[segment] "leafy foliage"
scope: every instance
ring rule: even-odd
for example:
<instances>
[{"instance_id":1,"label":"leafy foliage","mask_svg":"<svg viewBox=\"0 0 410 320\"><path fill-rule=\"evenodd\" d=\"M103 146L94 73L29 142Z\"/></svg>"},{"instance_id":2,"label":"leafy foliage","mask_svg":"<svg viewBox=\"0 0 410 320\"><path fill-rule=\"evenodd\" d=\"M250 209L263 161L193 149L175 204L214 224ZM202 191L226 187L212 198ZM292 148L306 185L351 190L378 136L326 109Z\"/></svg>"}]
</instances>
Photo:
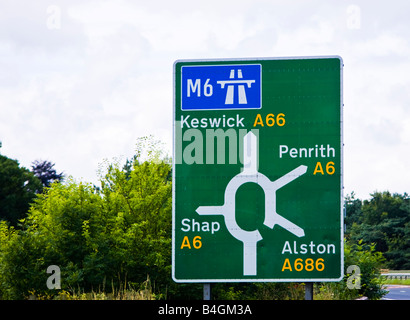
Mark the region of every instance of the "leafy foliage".
<instances>
[{"instance_id":1,"label":"leafy foliage","mask_svg":"<svg viewBox=\"0 0 410 320\"><path fill-rule=\"evenodd\" d=\"M57 172L54 168L55 164L50 162L51 161L43 161L35 160L32 164L32 171L37 178L41 181L42 185L46 188L50 187L52 183L57 181L58 182L63 180L64 176L65 175L61 172L62 173L57 173Z\"/></svg>"},{"instance_id":2,"label":"leafy foliage","mask_svg":"<svg viewBox=\"0 0 410 320\"><path fill-rule=\"evenodd\" d=\"M38 195L27 216L24 220L22 230L15 230L2 225L1 231L0 280L0 296L4 298L24 298L33 293L45 295L50 294L45 285L48 276L45 271L49 265L57 265L61 268L62 290L74 291L80 289L88 291L106 286L110 290L118 288L125 282L132 284L140 284L147 280L147 275L157 284L155 289L158 293L165 292L170 281L171 249L171 183L169 179L170 163L151 160L141 161L137 156L132 163L132 169L129 175L116 164L110 164L101 179L101 188L97 189L91 185L69 179L65 183L54 184L43 193Z\"/></svg>"},{"instance_id":3,"label":"leafy foliage","mask_svg":"<svg viewBox=\"0 0 410 320\"><path fill-rule=\"evenodd\" d=\"M20 167L18 161L7 158L6 156L0 155L0 220L5 220L14 226L17 226L18 220L24 218L29 208L31 202L34 198L36 193L38 193L41 189L41 183L34 175L34 174L24 167Z\"/></svg>"},{"instance_id":4,"label":"leafy foliage","mask_svg":"<svg viewBox=\"0 0 410 320\"><path fill-rule=\"evenodd\" d=\"M392 194L385 192L375 192L370 200L366 200L361 204L360 200L348 198L346 202L347 215L346 220L351 223L350 228L346 228L348 232L347 236L354 242L362 241L369 248L373 243L375 246L375 250L382 252L387 261L387 267L394 269L405 270L410 269L410 242L409 238L410 230L410 199L408 195Z\"/></svg>"},{"instance_id":5,"label":"leafy foliage","mask_svg":"<svg viewBox=\"0 0 410 320\"><path fill-rule=\"evenodd\" d=\"M356 289L356 292L361 296L365 296L371 299L380 299L386 292L382 287L382 281L380 277L380 270L385 260L381 252L376 251L374 244L367 248L367 247L363 246L363 241L359 241L358 243L352 244L345 243L344 249L345 259L345 281L348 279L347 269L349 265L357 265L360 269L360 289ZM343 297L347 295L347 297L355 294L355 290L344 287L347 285L343 282L344 286L341 294Z\"/></svg>"}]
</instances>

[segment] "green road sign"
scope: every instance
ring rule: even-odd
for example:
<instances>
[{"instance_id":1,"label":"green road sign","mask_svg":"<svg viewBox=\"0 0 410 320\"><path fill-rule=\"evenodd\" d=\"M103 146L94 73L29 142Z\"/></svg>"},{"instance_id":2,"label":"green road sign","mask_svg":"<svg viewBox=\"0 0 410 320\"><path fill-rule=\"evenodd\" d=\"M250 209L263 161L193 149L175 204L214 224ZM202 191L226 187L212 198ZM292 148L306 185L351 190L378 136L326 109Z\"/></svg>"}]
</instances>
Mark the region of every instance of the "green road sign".
<instances>
[{"instance_id":1,"label":"green road sign","mask_svg":"<svg viewBox=\"0 0 410 320\"><path fill-rule=\"evenodd\" d=\"M223 60L181 60L174 63L174 123L172 276L176 282L337 281L343 277L343 222L342 205L343 201L342 130L342 59L337 56L267 59Z\"/></svg>"}]
</instances>

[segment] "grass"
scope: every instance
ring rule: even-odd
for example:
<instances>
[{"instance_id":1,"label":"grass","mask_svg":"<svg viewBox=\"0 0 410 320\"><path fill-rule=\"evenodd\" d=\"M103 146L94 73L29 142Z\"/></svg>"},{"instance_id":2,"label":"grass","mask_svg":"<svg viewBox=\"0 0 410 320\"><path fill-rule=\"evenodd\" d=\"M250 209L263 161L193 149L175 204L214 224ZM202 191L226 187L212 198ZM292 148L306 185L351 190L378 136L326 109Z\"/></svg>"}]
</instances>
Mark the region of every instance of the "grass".
<instances>
[{"instance_id":1,"label":"grass","mask_svg":"<svg viewBox=\"0 0 410 320\"><path fill-rule=\"evenodd\" d=\"M72 293L62 290L54 300L154 300L154 296L150 290L142 290L138 291L133 289L127 289L129 290L124 290L113 293L98 292L82 293Z\"/></svg>"},{"instance_id":2,"label":"grass","mask_svg":"<svg viewBox=\"0 0 410 320\"><path fill-rule=\"evenodd\" d=\"M384 277L384 284L387 285L410 285L410 279L391 279ZM381 271L384 273L410 273L410 270L391 270L385 269Z\"/></svg>"},{"instance_id":3,"label":"grass","mask_svg":"<svg viewBox=\"0 0 410 320\"><path fill-rule=\"evenodd\" d=\"M386 279L384 282L385 285L410 285L410 279Z\"/></svg>"},{"instance_id":4,"label":"grass","mask_svg":"<svg viewBox=\"0 0 410 320\"><path fill-rule=\"evenodd\" d=\"M112 287L110 292L105 292L105 286L97 291L85 292L81 292L81 290L60 290L57 295L47 296L49 295L40 295L33 292L29 299L40 300L154 300L161 297L152 292L154 291L148 276L146 281L136 287L131 286L125 282L118 288ZM297 283L290 283L286 285L278 286L267 284L263 286L258 299L274 299L280 296L284 299L299 300L303 300L304 296L304 285ZM345 290L337 283L315 283L314 288L314 300L351 300L359 297L359 292L356 290ZM382 276L382 282L384 286L389 285L410 285L410 279L388 279ZM238 299L241 292L234 292L233 288L227 292L226 299ZM383 273L409 273L409 271L395 271L383 270Z\"/></svg>"},{"instance_id":5,"label":"grass","mask_svg":"<svg viewBox=\"0 0 410 320\"><path fill-rule=\"evenodd\" d=\"M153 292L151 284L149 277L147 277L147 280L140 285L138 289L128 285L128 287L126 282L117 289L115 289L113 285L110 293L104 292L104 288L97 291L85 292L78 291L74 290L66 291L68 290L60 290L57 295L39 294L32 292L28 299L31 300L155 300L156 296Z\"/></svg>"},{"instance_id":6,"label":"grass","mask_svg":"<svg viewBox=\"0 0 410 320\"><path fill-rule=\"evenodd\" d=\"M116 290L112 287L111 293L106 293L102 291L86 293L70 293L66 291L61 291L56 299L63 300L155 300L155 296L153 293L150 279L147 276L147 280L142 283L138 290L132 287L128 287L126 282L122 285Z\"/></svg>"}]
</instances>

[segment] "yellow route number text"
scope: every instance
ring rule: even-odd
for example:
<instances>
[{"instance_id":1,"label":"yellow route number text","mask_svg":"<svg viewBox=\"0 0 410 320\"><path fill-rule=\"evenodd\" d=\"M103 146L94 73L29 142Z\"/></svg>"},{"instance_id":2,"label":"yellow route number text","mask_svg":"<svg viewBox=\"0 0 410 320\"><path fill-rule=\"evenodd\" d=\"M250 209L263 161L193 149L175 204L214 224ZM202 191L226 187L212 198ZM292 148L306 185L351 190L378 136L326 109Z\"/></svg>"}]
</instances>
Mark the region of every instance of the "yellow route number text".
<instances>
[{"instance_id":1,"label":"yellow route number text","mask_svg":"<svg viewBox=\"0 0 410 320\"><path fill-rule=\"evenodd\" d=\"M304 270L309 272L314 271L323 271L325 268L324 260L323 258L319 258L315 260L311 258L304 259L300 258L295 259L292 264L289 258L286 258L282 267L282 272L285 271L295 271L299 272Z\"/></svg>"}]
</instances>

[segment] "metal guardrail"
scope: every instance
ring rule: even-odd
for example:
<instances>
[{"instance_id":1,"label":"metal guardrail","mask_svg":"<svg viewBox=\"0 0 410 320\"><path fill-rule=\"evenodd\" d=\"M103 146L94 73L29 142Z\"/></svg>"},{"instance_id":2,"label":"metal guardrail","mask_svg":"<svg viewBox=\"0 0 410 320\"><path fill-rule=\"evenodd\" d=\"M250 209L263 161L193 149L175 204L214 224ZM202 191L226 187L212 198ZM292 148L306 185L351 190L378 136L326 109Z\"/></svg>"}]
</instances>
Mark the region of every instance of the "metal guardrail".
<instances>
[{"instance_id":1,"label":"metal guardrail","mask_svg":"<svg viewBox=\"0 0 410 320\"><path fill-rule=\"evenodd\" d=\"M381 276L383 276L389 279L409 279L410 277L410 273L382 273Z\"/></svg>"}]
</instances>

